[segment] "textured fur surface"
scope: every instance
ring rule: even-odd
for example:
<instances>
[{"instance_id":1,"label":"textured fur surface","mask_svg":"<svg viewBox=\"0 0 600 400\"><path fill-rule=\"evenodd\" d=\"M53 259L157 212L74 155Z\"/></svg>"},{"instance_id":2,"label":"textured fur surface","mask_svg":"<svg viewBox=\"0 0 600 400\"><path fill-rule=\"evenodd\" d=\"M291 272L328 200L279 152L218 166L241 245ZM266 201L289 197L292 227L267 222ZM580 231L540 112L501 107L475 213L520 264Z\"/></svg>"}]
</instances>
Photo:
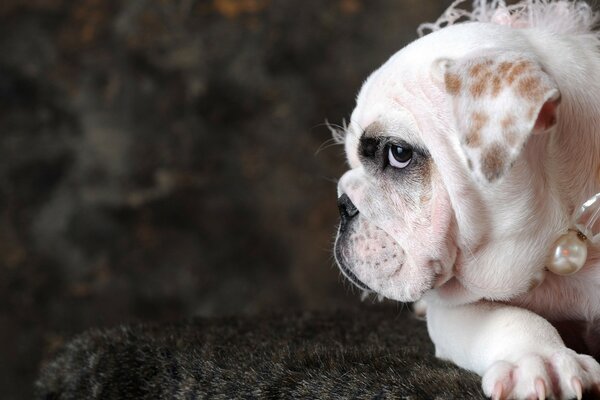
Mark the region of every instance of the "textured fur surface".
<instances>
[{"instance_id":1,"label":"textured fur surface","mask_svg":"<svg viewBox=\"0 0 600 400\"><path fill-rule=\"evenodd\" d=\"M117 399L292 398L463 399L483 398L477 376L435 358L423 324L407 312L399 312L396 307L371 306L355 313L302 314L274 316L267 318L231 318L196 320L173 325L137 325L84 333L65 346L56 358L44 367L37 385L37 399Z\"/></svg>"}]
</instances>

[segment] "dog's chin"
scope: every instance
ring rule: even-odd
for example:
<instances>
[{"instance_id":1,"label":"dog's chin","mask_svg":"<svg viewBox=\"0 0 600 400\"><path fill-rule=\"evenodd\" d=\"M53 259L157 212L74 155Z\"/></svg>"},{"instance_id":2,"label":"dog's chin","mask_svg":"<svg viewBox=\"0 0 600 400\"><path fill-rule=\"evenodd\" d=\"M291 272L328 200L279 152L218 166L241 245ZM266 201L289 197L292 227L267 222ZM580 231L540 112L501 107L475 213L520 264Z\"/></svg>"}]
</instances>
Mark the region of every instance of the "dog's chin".
<instances>
[{"instance_id":1,"label":"dog's chin","mask_svg":"<svg viewBox=\"0 0 600 400\"><path fill-rule=\"evenodd\" d=\"M447 303L462 303L462 299L466 299L471 297L471 295L453 274L451 268L445 269L441 271L438 269L427 269L421 268L409 278L401 279L400 271L387 279L372 279L372 275L367 271L351 267L347 265L338 265L343 275L352 283L360 289L368 292L375 293L393 301L406 302L413 302L418 300L433 293L433 296ZM408 271L403 271L405 275Z\"/></svg>"},{"instance_id":2,"label":"dog's chin","mask_svg":"<svg viewBox=\"0 0 600 400\"><path fill-rule=\"evenodd\" d=\"M419 300L423 298L425 294L431 290L431 287L419 288L420 287L415 288L407 286L402 294L398 295L394 294L382 294L384 297L394 301L403 302L414 302Z\"/></svg>"},{"instance_id":3,"label":"dog's chin","mask_svg":"<svg viewBox=\"0 0 600 400\"><path fill-rule=\"evenodd\" d=\"M415 270L413 275L410 271L402 270L387 279L381 279L373 280L361 273L356 273L357 278L371 289L370 290L390 300L402 302L413 302L419 300L428 292L435 289L438 283L437 275L434 272L421 269Z\"/></svg>"},{"instance_id":4,"label":"dog's chin","mask_svg":"<svg viewBox=\"0 0 600 400\"><path fill-rule=\"evenodd\" d=\"M421 268L417 277L404 281L401 285L393 286L395 288L401 287L402 290L379 292L377 293L389 299L401 302L414 302L419 300L433 292L439 289L444 291L449 290L454 286L454 281L456 280L452 274L451 268L440 268L431 268L425 269Z\"/></svg>"},{"instance_id":5,"label":"dog's chin","mask_svg":"<svg viewBox=\"0 0 600 400\"><path fill-rule=\"evenodd\" d=\"M428 291L432 289L436 286L437 280L435 274L422 270L412 274L404 268L397 268L390 273L384 273L376 268L367 268L359 263L357 264L349 263L341 257L337 257L338 265L345 278L355 286L364 291L375 293L388 299L401 302L410 302L418 300Z\"/></svg>"}]
</instances>

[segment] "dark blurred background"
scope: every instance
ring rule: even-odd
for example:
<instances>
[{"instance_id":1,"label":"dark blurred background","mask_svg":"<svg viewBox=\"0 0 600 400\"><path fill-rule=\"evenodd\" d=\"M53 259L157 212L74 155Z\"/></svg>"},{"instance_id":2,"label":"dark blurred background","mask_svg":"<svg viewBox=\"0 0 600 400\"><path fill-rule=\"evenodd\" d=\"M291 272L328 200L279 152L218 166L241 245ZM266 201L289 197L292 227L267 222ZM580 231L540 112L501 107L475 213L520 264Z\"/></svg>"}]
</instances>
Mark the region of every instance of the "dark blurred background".
<instances>
[{"instance_id":1,"label":"dark blurred background","mask_svg":"<svg viewBox=\"0 0 600 400\"><path fill-rule=\"evenodd\" d=\"M342 146L320 148L331 136L323 121L339 123L350 114L358 88L369 73L415 36L418 23L435 20L450 1L439 0L72 0L1 0L0 7L0 397L4 399L28 398L42 358L81 330L134 321L169 321L188 317L250 314L307 309L330 310L357 306L361 299L334 267L331 248L337 222L335 180L346 170Z\"/></svg>"}]
</instances>

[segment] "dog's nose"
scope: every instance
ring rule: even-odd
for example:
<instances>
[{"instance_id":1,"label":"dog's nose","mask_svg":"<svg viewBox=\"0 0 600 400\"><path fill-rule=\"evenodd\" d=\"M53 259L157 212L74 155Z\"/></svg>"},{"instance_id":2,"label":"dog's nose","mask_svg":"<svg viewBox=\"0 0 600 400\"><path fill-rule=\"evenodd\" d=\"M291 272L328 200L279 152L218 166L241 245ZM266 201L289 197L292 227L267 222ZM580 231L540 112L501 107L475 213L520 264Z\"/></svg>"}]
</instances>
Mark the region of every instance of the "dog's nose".
<instances>
[{"instance_id":1,"label":"dog's nose","mask_svg":"<svg viewBox=\"0 0 600 400\"><path fill-rule=\"evenodd\" d=\"M342 224L346 223L358 214L359 212L355 205L353 204L351 200L346 194L342 194L338 199L337 204L338 202L338 207L340 214Z\"/></svg>"}]
</instances>

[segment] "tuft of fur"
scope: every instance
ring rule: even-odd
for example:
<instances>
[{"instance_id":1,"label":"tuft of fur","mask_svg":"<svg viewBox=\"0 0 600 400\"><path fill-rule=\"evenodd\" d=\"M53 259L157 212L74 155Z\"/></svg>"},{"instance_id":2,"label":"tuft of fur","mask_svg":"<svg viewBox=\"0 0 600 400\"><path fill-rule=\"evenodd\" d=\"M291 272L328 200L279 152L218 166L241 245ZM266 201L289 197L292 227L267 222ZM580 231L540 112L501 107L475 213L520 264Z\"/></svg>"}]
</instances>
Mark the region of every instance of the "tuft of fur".
<instances>
[{"instance_id":1,"label":"tuft of fur","mask_svg":"<svg viewBox=\"0 0 600 400\"><path fill-rule=\"evenodd\" d=\"M335 144L344 144L345 135L348 128L345 119L344 119L341 126L333 124L326 120L325 125L330 132L333 140Z\"/></svg>"},{"instance_id":2,"label":"tuft of fur","mask_svg":"<svg viewBox=\"0 0 600 400\"><path fill-rule=\"evenodd\" d=\"M505 24L517 28L541 28L548 31L563 34L571 34L575 35L592 33L599 20L599 14L593 11L591 7L583 1L549 0L524 0L508 6L504 0L474 0L471 11L461 7L467 0L455 0L436 22L421 24L416 32L423 37L426 33L436 31L459 22L492 22ZM594 32L596 39L600 37L598 33Z\"/></svg>"}]
</instances>

